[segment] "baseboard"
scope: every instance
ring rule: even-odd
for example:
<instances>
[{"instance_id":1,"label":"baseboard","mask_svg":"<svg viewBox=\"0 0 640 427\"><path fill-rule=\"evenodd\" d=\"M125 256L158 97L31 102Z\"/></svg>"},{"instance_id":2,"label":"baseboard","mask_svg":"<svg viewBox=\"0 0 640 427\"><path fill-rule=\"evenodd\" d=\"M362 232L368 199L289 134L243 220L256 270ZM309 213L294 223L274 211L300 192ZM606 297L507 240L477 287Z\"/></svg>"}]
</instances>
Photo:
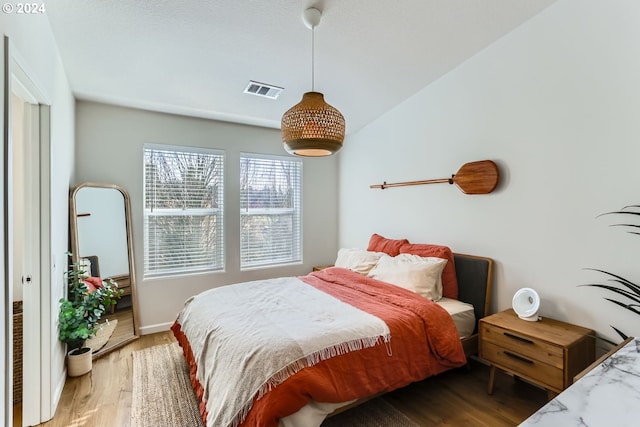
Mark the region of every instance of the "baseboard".
<instances>
[{"instance_id":1,"label":"baseboard","mask_svg":"<svg viewBox=\"0 0 640 427\"><path fill-rule=\"evenodd\" d=\"M59 403L61 398L66 381L67 375L66 364L62 372L62 375L56 385L53 397L51 418L53 418L57 409Z\"/></svg>"},{"instance_id":2,"label":"baseboard","mask_svg":"<svg viewBox=\"0 0 640 427\"><path fill-rule=\"evenodd\" d=\"M50 408L51 412L50 414L45 413L41 411L41 422L44 423L51 420L54 416L59 404L63 391L66 382L67 374L66 364L63 364L61 374L59 378L55 381L56 385L51 398L52 399ZM44 395L43 398L47 398Z\"/></svg>"},{"instance_id":3,"label":"baseboard","mask_svg":"<svg viewBox=\"0 0 640 427\"><path fill-rule=\"evenodd\" d=\"M146 326L140 327L139 330L141 335L146 335L155 333L160 332L168 331L173 323L174 322L166 322L168 323L164 323Z\"/></svg>"}]
</instances>

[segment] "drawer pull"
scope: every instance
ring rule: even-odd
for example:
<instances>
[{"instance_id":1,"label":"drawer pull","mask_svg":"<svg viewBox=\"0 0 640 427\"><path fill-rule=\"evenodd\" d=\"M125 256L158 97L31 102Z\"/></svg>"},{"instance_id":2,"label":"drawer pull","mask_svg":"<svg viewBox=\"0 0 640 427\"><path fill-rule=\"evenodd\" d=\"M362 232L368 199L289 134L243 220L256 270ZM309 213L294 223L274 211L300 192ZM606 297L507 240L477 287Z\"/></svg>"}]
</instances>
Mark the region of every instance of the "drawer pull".
<instances>
[{"instance_id":1,"label":"drawer pull","mask_svg":"<svg viewBox=\"0 0 640 427\"><path fill-rule=\"evenodd\" d=\"M516 354L506 351L504 351L504 354L509 357L516 360L529 364L533 364L534 362L526 358Z\"/></svg>"},{"instance_id":2,"label":"drawer pull","mask_svg":"<svg viewBox=\"0 0 640 427\"><path fill-rule=\"evenodd\" d=\"M528 344L532 344L534 343L533 341L516 335L506 332L503 333L503 334L508 337Z\"/></svg>"}]
</instances>

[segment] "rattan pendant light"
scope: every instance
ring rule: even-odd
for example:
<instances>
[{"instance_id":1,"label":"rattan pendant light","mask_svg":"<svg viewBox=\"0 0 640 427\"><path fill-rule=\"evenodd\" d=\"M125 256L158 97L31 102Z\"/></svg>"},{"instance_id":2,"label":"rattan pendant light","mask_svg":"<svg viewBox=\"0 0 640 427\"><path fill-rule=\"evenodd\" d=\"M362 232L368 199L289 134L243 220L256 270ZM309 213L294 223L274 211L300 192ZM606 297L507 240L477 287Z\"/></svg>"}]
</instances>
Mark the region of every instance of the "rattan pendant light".
<instances>
[{"instance_id":1,"label":"rattan pendant light","mask_svg":"<svg viewBox=\"0 0 640 427\"><path fill-rule=\"evenodd\" d=\"M317 8L307 8L303 15L303 20L312 32L312 60L311 69L312 90L304 94L301 101L283 114L281 122L282 137L285 150L294 155L315 157L332 155L342 148L345 131L345 121L343 115L335 108L324 101L324 94L314 91L314 29L320 23L321 13Z\"/></svg>"}]
</instances>

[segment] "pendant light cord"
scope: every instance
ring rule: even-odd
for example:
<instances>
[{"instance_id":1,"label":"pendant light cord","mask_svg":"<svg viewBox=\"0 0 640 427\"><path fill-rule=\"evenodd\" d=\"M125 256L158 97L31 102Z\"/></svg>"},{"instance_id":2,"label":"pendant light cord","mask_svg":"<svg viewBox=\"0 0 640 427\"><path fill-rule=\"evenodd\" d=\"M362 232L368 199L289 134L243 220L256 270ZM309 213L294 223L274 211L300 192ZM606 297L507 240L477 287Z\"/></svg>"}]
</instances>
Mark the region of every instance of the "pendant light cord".
<instances>
[{"instance_id":1,"label":"pendant light cord","mask_svg":"<svg viewBox=\"0 0 640 427\"><path fill-rule=\"evenodd\" d=\"M315 90L314 85L315 62L314 57L315 59L315 54L314 50L315 44L314 36L315 34L315 26L312 26L311 49L312 56L311 63L311 84L312 92L316 91Z\"/></svg>"}]
</instances>

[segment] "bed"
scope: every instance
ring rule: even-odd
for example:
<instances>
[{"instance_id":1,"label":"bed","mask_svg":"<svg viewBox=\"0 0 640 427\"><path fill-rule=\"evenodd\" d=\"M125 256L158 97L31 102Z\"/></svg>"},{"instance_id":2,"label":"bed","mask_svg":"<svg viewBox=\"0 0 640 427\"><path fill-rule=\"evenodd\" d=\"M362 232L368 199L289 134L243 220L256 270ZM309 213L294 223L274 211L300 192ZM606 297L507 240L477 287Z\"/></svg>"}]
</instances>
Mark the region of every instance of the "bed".
<instances>
[{"instance_id":1,"label":"bed","mask_svg":"<svg viewBox=\"0 0 640 427\"><path fill-rule=\"evenodd\" d=\"M302 277L273 279L230 285L204 292L189 299L172 327L190 368L191 380L200 402L200 411L207 426L225 427L254 426L266 427L319 426L325 417L375 396L463 365L467 356L477 353L477 320L487 315L490 303L493 261L488 258L452 253L448 264L454 268L457 282L457 300L471 304L474 319L470 331L461 336L458 326L443 304L434 303L413 291L340 266L327 268Z\"/></svg>"}]
</instances>

